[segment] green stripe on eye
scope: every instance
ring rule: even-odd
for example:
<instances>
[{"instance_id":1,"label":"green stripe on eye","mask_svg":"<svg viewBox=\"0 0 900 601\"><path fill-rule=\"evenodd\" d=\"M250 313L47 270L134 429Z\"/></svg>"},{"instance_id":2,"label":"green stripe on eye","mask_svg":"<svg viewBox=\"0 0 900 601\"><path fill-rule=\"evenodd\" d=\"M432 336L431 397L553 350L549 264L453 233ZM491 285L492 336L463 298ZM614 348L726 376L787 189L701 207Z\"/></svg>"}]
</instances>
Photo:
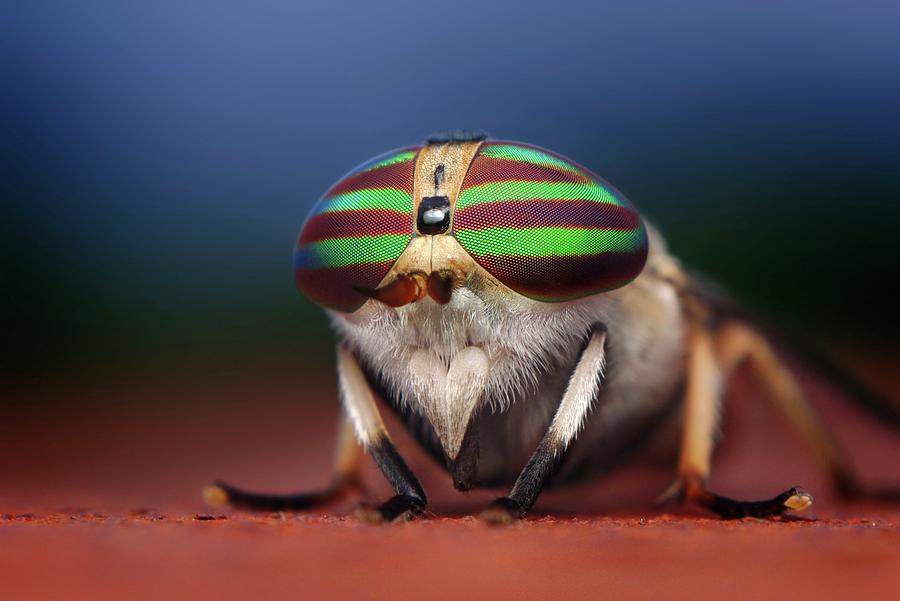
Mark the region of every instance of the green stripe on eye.
<instances>
[{"instance_id":1,"label":"green stripe on eye","mask_svg":"<svg viewBox=\"0 0 900 601\"><path fill-rule=\"evenodd\" d=\"M636 252L643 246L645 238L642 227L630 231L550 227L538 228L493 228L457 231L455 235L465 249L472 254L478 256L512 256L535 257L595 255L606 252Z\"/></svg>"},{"instance_id":2,"label":"green stripe on eye","mask_svg":"<svg viewBox=\"0 0 900 601\"><path fill-rule=\"evenodd\" d=\"M411 236L407 234L388 234L390 235L350 237L322 240L298 249L298 254L302 255L300 262L306 268L311 269L341 267L351 265L367 263L376 263L395 260L404 251L410 240Z\"/></svg>"},{"instance_id":3,"label":"green stripe on eye","mask_svg":"<svg viewBox=\"0 0 900 601\"><path fill-rule=\"evenodd\" d=\"M492 158L527 162L539 165L550 166L558 168L579 175L585 175L573 165L563 160L538 150L526 147L516 145L498 144L490 144L482 148L480 155L487 156Z\"/></svg>"},{"instance_id":4,"label":"green stripe on eye","mask_svg":"<svg viewBox=\"0 0 900 601\"><path fill-rule=\"evenodd\" d=\"M361 190L357 190L337 195L324 201L321 207L315 212L322 213L337 211L373 209L385 209L403 212L412 212L412 197L408 192L394 188L368 188Z\"/></svg>"},{"instance_id":5,"label":"green stripe on eye","mask_svg":"<svg viewBox=\"0 0 900 601\"><path fill-rule=\"evenodd\" d=\"M401 162L411 160L415 157L417 150L410 150L408 151L404 151L386 158L371 165L366 165L360 172L368 171L384 167Z\"/></svg>"},{"instance_id":6,"label":"green stripe on eye","mask_svg":"<svg viewBox=\"0 0 900 601\"><path fill-rule=\"evenodd\" d=\"M510 180L503 182L494 182L468 188L460 193L455 209L458 211L469 206L486 203L510 200L576 200L583 199L620 206L624 206L622 202L606 189L595 183L582 184L567 182L530 182Z\"/></svg>"}]
</instances>

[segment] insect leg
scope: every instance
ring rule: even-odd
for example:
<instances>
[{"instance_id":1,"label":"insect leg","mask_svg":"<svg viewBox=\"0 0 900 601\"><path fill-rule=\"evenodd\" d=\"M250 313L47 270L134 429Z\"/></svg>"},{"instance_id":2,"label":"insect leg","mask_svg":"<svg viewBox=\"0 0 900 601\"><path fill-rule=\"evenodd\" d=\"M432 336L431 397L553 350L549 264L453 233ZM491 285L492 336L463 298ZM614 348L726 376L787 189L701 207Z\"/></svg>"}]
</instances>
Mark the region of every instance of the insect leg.
<instances>
[{"instance_id":1,"label":"insect leg","mask_svg":"<svg viewBox=\"0 0 900 601\"><path fill-rule=\"evenodd\" d=\"M900 490L870 490L860 484L837 441L810 404L792 373L783 366L771 345L764 336L747 325L733 321L722 326L717 339L718 351L725 371L729 372L743 360L748 360L759 378L768 389L777 407L797 429L819 463L831 476L838 491L849 497L865 497L896 502L900 499Z\"/></svg>"},{"instance_id":2,"label":"insect leg","mask_svg":"<svg viewBox=\"0 0 900 601\"><path fill-rule=\"evenodd\" d=\"M355 484L361 456L361 445L366 448L390 483L396 495L378 508L367 508L359 512L361 517L370 521L388 521L421 513L427 503L424 491L391 442L375 403L373 394L356 360L348 350L339 347L338 356L339 385L346 417L342 422L339 437L335 476L331 486L322 491L288 495L272 495L247 492L218 481L204 490L204 496L208 503L215 506L230 505L247 509L276 511L308 509L339 498Z\"/></svg>"},{"instance_id":3,"label":"insect leg","mask_svg":"<svg viewBox=\"0 0 900 601\"><path fill-rule=\"evenodd\" d=\"M427 501L424 490L391 441L377 407L373 393L355 357L348 349L340 346L338 350L338 366L339 386L343 404L354 426L358 440L367 450L394 490L395 496L377 508L363 508L356 513L359 517L368 521L380 522L412 517L423 512Z\"/></svg>"},{"instance_id":4,"label":"insect leg","mask_svg":"<svg viewBox=\"0 0 900 601\"><path fill-rule=\"evenodd\" d=\"M341 420L338 434L333 479L328 487L320 491L282 495L257 493L245 491L222 482L218 482L205 488L203 492L206 501L210 506L218 507L229 505L235 507L261 511L292 511L308 509L337 500L349 491L355 484L361 457L361 448L355 439L352 422L345 416Z\"/></svg>"},{"instance_id":5,"label":"insect leg","mask_svg":"<svg viewBox=\"0 0 900 601\"><path fill-rule=\"evenodd\" d=\"M792 488L770 499L759 501L740 501L714 494L707 487L719 408L721 401L722 367L717 358L715 342L705 326L695 321L689 329L689 352L681 452L678 467L678 480L671 491L727 519L747 517L771 517L780 515L790 509L797 510L805 509L812 501L812 496L797 488Z\"/></svg>"},{"instance_id":6,"label":"insect leg","mask_svg":"<svg viewBox=\"0 0 900 601\"><path fill-rule=\"evenodd\" d=\"M519 476L508 496L497 499L481 515L482 519L492 523L507 523L525 516L536 500L543 486L559 463L570 443L574 440L593 404L601 385L605 359L606 328L598 323L593 329L590 338L579 359L562 400L546 433Z\"/></svg>"}]
</instances>

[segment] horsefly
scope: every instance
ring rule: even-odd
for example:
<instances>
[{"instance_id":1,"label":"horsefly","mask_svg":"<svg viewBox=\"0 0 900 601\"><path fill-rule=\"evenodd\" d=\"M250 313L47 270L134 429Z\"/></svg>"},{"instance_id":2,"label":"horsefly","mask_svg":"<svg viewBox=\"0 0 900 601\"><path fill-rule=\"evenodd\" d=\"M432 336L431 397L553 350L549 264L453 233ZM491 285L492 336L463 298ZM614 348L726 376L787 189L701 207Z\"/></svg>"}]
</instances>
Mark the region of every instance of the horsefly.
<instances>
[{"instance_id":1,"label":"horsefly","mask_svg":"<svg viewBox=\"0 0 900 601\"><path fill-rule=\"evenodd\" d=\"M585 168L558 154L524 143L488 140L482 135L459 133L433 137L426 143L389 152L364 163L337 182L314 208L301 230L293 259L298 289L326 309L338 335L337 368L343 416L333 483L321 492L280 496L249 493L220 482L205 489L208 502L262 510L301 510L331 501L352 488L363 450L374 459L396 496L359 514L373 521L405 519L424 512L427 494L392 443L379 412L378 397L399 414L419 443L447 469L456 488L511 485L510 491L481 512L485 521L505 523L525 516L544 487L604 473L667 422L680 422L681 432L675 479L664 498L689 501L724 518L771 517L808 508L813 496L795 486L760 502L736 500L715 494L707 487L725 381L738 364L749 361L777 407L790 419L843 493L861 491L834 439L807 402L792 373L781 365L767 336L681 268L659 235L620 192Z\"/></svg>"}]
</instances>

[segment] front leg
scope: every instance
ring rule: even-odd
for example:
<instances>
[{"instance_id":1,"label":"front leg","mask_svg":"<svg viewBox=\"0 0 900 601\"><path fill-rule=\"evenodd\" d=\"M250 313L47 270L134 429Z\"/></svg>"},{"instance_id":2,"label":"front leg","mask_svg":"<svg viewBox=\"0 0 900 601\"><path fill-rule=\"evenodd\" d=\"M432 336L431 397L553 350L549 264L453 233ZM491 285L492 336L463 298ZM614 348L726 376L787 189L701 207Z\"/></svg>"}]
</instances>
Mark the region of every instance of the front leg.
<instances>
[{"instance_id":1,"label":"front leg","mask_svg":"<svg viewBox=\"0 0 900 601\"><path fill-rule=\"evenodd\" d=\"M379 522L410 518L421 513L426 506L426 495L420 484L392 443L376 406L373 394L354 356L346 349L338 347L338 379L343 406L348 419L342 420L335 466L335 475L330 486L321 491L284 495L249 492L221 482L206 487L203 495L209 504L216 507L228 505L238 508L265 511L295 511L319 507L339 498L358 483L357 476L360 454L359 443L368 451L395 491L395 496L377 508L363 508L357 514L366 521Z\"/></svg>"},{"instance_id":2,"label":"front leg","mask_svg":"<svg viewBox=\"0 0 900 601\"><path fill-rule=\"evenodd\" d=\"M366 507L356 513L360 518L372 522L380 522L411 518L424 512L427 500L424 490L391 441L375 402L374 395L355 357L348 349L340 346L338 350L338 365L339 387L343 404L355 428L358 440L367 450L394 490L396 495L380 506L372 508Z\"/></svg>"},{"instance_id":3,"label":"front leg","mask_svg":"<svg viewBox=\"0 0 900 601\"><path fill-rule=\"evenodd\" d=\"M481 518L491 523L509 523L526 515L533 505L547 480L557 467L570 443L574 440L594 402L601 386L605 357L606 328L601 324L595 324L591 332L590 338L579 359L562 400L546 433L518 478L508 496L497 499L481 514Z\"/></svg>"}]
</instances>

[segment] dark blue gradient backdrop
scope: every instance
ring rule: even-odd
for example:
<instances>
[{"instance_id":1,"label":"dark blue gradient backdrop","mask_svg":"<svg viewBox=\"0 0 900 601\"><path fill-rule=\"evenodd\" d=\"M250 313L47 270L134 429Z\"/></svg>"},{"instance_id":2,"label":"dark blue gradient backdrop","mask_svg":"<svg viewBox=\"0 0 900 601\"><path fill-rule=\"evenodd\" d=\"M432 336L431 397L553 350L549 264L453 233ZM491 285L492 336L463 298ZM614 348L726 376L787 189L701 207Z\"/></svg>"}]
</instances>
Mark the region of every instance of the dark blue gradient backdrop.
<instances>
[{"instance_id":1,"label":"dark blue gradient backdrop","mask_svg":"<svg viewBox=\"0 0 900 601\"><path fill-rule=\"evenodd\" d=\"M565 3L521 1L509 2L55 2L21 2L3 9L0 42L5 370L16 378L140 368L144 365L191 368L284 356L313 361L328 357L330 340L324 316L293 290L291 248L305 214L329 184L360 161L387 149L419 141L434 130L466 126L552 148L592 168L622 190L668 236L676 253L776 319L812 328L825 339L850 338L872 344L896 341L898 189L900 181L900 4L894 2L583 2Z\"/></svg>"}]
</instances>

